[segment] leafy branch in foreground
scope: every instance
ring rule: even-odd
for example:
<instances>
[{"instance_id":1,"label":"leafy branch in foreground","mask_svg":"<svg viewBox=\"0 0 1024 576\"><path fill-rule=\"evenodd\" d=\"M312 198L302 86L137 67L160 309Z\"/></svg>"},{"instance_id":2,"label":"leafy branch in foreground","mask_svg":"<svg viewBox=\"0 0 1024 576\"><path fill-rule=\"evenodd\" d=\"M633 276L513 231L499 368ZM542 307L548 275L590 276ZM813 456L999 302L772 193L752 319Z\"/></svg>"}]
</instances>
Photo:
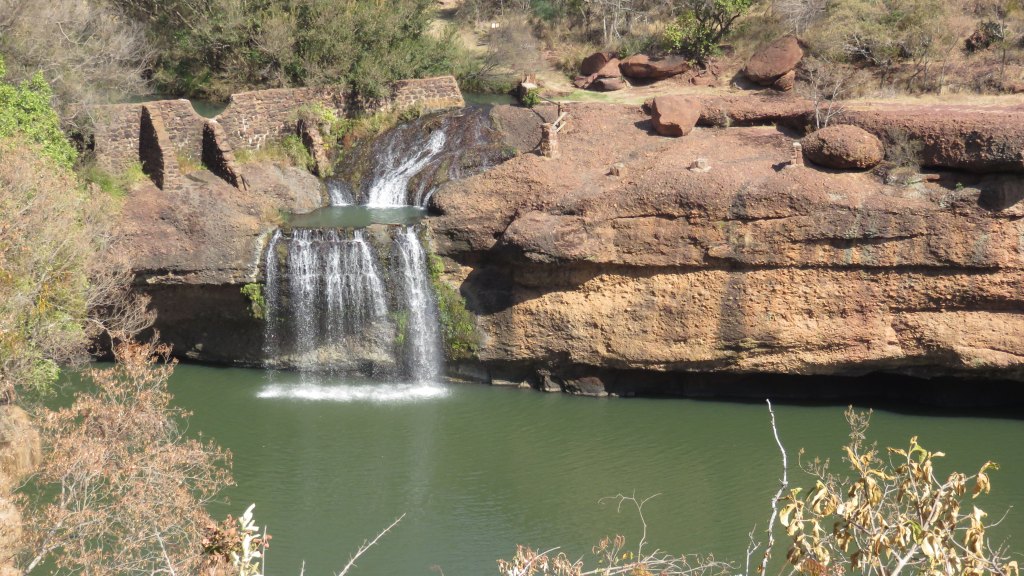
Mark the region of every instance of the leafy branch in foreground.
<instances>
[{"instance_id":1,"label":"leafy branch in foreground","mask_svg":"<svg viewBox=\"0 0 1024 576\"><path fill-rule=\"evenodd\" d=\"M974 476L953 471L942 481L935 471L935 461L945 455L941 452L928 451L912 438L907 449L889 448L886 454L864 441L871 414L850 409L845 413L852 430L843 460L849 465L852 476L841 476L831 472L827 461L814 460L803 468L817 480L815 486L802 498L800 489L791 490L778 516L793 542L786 557L794 571L815 576L839 575L856 571L867 576L897 576L904 572L941 576L1019 576L1018 562L1009 560L1007 549L991 546L985 531L995 524L986 524L984 511L966 502L968 486L972 484L970 500L990 491L989 471L998 467L987 461Z\"/></svg>"},{"instance_id":2,"label":"leafy branch in foreground","mask_svg":"<svg viewBox=\"0 0 1024 576\"><path fill-rule=\"evenodd\" d=\"M627 548L625 536L619 535L604 538L591 550L598 567L588 567L581 558L574 561L556 548L541 551L519 545L512 560L498 560L499 573L503 576L588 576L592 575L613 576L627 574L636 576L716 576L727 574L731 566L725 563L716 561L712 556L675 555L656 549L646 553L643 548L647 542L647 524L643 514L643 506L657 495L639 499L634 495L630 496L619 494L613 497L601 498L601 502L617 499L619 511L624 504L635 507L642 525L642 535L635 549Z\"/></svg>"}]
</instances>

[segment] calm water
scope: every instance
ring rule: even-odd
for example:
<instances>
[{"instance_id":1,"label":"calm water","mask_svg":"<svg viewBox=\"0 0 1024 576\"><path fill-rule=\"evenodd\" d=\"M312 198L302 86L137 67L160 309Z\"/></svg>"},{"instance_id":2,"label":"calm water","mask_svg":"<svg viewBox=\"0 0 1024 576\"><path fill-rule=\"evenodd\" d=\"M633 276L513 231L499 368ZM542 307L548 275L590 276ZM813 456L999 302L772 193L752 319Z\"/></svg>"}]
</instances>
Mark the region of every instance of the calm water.
<instances>
[{"instance_id":1,"label":"calm water","mask_svg":"<svg viewBox=\"0 0 1024 576\"><path fill-rule=\"evenodd\" d=\"M574 555L586 554L601 535L623 531L635 543L637 519L597 500L616 493L662 494L645 508L653 545L679 552L713 552L721 559L742 561L748 533L755 523L764 526L781 467L770 432L768 414L763 405L663 399L590 399L468 384L434 386L347 382L302 385L294 375L277 374L272 385L262 371L180 365L170 385L179 403L193 411L190 429L212 437L233 451L236 485L225 493L230 500L211 511L217 516L240 513L254 501L258 523L267 525L274 537L266 565L269 575L298 575L303 559L309 576L337 573L361 543L404 512L407 518L359 563L356 575L428 575L438 565L447 576L496 574L495 559L511 556L516 543L547 547L559 545ZM993 514L1024 501L1024 420L912 415L880 411L873 416L873 438L885 445L905 445L910 435L920 435L923 446L950 454L944 465L974 471L989 457L1003 466L993 477L994 493L977 504ZM793 462L799 449L836 459L847 434L841 407L776 406L780 432ZM1012 511L997 533L1002 539L1013 533L1017 551L1024 536L1024 508Z\"/></svg>"},{"instance_id":2,"label":"calm water","mask_svg":"<svg viewBox=\"0 0 1024 576\"><path fill-rule=\"evenodd\" d=\"M417 223L425 216L425 210L418 207L408 206L388 208L372 208L360 205L348 205L344 206L330 206L318 209L308 213L288 216L288 224L295 228L362 228L375 224L409 225Z\"/></svg>"}]
</instances>

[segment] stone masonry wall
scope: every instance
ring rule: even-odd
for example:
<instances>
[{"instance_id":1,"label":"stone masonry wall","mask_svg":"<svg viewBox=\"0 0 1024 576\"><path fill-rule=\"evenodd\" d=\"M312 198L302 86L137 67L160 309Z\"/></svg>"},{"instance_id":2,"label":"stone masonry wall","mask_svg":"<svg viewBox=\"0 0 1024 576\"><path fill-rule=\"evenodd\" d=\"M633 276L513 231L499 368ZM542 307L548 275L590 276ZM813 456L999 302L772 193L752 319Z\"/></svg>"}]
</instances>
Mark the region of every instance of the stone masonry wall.
<instances>
[{"instance_id":1,"label":"stone masonry wall","mask_svg":"<svg viewBox=\"0 0 1024 576\"><path fill-rule=\"evenodd\" d=\"M465 103L455 78L450 75L430 78L398 81L394 86L390 106L398 110L414 107L419 107L425 112L464 107Z\"/></svg>"},{"instance_id":2,"label":"stone masonry wall","mask_svg":"<svg viewBox=\"0 0 1024 576\"><path fill-rule=\"evenodd\" d=\"M269 140L282 136L295 133L296 111L306 105L320 104L340 116L344 116L347 110L344 92L339 88L324 88L277 89L240 93L231 96L229 106L216 118L227 134L230 145L235 149L258 149Z\"/></svg>"},{"instance_id":3,"label":"stone masonry wall","mask_svg":"<svg viewBox=\"0 0 1024 576\"><path fill-rule=\"evenodd\" d=\"M101 107L95 114L95 153L98 163L107 170L120 171L140 160L140 132L143 107L160 116L170 145L161 147L160 153L188 157L196 161L202 160L204 131L208 120L197 114L188 100L167 100L135 104L120 104ZM241 93L231 96L228 107L215 119L222 129L226 147L232 150L258 149L271 140L296 132L296 111L306 105L319 104L341 116L345 116L350 109L342 87L275 89ZM465 106L454 76L431 78L399 81L394 84L391 98L378 110L400 110L416 106L426 112ZM169 158L163 165L178 165Z\"/></svg>"}]
</instances>

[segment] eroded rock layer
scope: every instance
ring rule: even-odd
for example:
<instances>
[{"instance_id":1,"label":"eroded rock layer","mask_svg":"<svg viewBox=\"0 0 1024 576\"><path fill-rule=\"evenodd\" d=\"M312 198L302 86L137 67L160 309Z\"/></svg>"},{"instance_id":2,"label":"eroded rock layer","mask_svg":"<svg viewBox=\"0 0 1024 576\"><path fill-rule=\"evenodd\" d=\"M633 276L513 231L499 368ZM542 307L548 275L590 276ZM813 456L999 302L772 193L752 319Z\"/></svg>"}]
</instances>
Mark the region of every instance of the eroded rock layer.
<instances>
[{"instance_id":1,"label":"eroded rock layer","mask_svg":"<svg viewBox=\"0 0 1024 576\"><path fill-rule=\"evenodd\" d=\"M449 260L449 279L457 284L478 316L484 339L479 355L485 378L533 378L538 386L561 372L560 386L599 389L604 371L857 376L878 371L919 375L1024 380L1024 205L986 202L989 180L950 171L905 187L886 186L873 174L788 166L797 136L772 127L698 129L678 140L652 134L646 115L631 107L589 104L570 107L568 127L560 133L561 159L524 154L491 171L440 190L434 197L435 218L430 220L438 252ZM697 158L705 158L710 171L689 170Z\"/></svg>"}]
</instances>

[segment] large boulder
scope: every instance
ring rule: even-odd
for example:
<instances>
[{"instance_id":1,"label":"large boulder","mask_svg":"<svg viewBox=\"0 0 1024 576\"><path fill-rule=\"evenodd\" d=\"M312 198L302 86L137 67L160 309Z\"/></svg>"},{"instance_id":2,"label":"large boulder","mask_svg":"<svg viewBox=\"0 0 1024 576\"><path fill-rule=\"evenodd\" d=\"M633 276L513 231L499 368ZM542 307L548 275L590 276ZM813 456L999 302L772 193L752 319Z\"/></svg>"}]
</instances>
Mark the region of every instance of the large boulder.
<instances>
[{"instance_id":1,"label":"large boulder","mask_svg":"<svg viewBox=\"0 0 1024 576\"><path fill-rule=\"evenodd\" d=\"M580 75L585 76L589 76L597 73L615 58L613 53L609 52L597 52L584 59L580 67Z\"/></svg>"},{"instance_id":2,"label":"large boulder","mask_svg":"<svg viewBox=\"0 0 1024 576\"><path fill-rule=\"evenodd\" d=\"M615 78L621 76L620 65L621 61L617 58L612 58L600 69L594 73L598 78Z\"/></svg>"},{"instance_id":3,"label":"large boulder","mask_svg":"<svg viewBox=\"0 0 1024 576\"><path fill-rule=\"evenodd\" d=\"M876 166L884 159L884 147L879 138L863 129L852 125L836 125L821 129L805 137L802 142L805 159L821 166L838 169L866 169Z\"/></svg>"},{"instance_id":4,"label":"large boulder","mask_svg":"<svg viewBox=\"0 0 1024 576\"><path fill-rule=\"evenodd\" d=\"M668 78L689 71L691 67L690 62L681 56L669 56L658 59L653 59L643 54L637 54L621 61L620 70L623 76L636 79L657 80Z\"/></svg>"},{"instance_id":5,"label":"large boulder","mask_svg":"<svg viewBox=\"0 0 1024 576\"><path fill-rule=\"evenodd\" d=\"M795 69L805 53L798 40L795 36L787 35L759 49L750 59L744 69L745 76L752 81L765 86L771 85L782 76Z\"/></svg>"},{"instance_id":6,"label":"large boulder","mask_svg":"<svg viewBox=\"0 0 1024 576\"><path fill-rule=\"evenodd\" d=\"M701 107L700 102L694 99L679 95L657 96L650 105L653 124L656 132L664 136L681 137L690 133L700 117Z\"/></svg>"},{"instance_id":7,"label":"large boulder","mask_svg":"<svg viewBox=\"0 0 1024 576\"><path fill-rule=\"evenodd\" d=\"M612 78L600 78L596 80L589 85L589 89L592 90L604 92L616 91L624 89L627 87L626 82L620 77L616 77Z\"/></svg>"}]
</instances>

